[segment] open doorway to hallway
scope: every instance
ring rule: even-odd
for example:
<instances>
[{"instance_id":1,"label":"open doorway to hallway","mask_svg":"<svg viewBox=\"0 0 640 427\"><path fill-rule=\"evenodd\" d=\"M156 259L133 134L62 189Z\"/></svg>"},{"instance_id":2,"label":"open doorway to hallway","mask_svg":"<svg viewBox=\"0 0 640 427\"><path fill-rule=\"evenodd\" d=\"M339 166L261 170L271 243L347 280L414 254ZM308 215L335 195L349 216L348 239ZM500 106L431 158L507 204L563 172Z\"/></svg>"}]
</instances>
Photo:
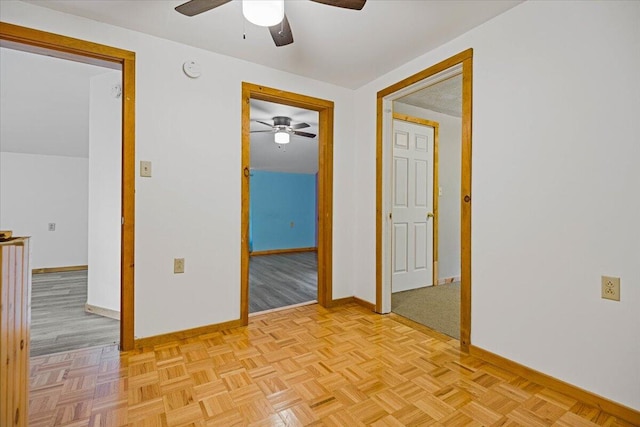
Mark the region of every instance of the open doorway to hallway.
<instances>
[{"instance_id":1,"label":"open doorway to hallway","mask_svg":"<svg viewBox=\"0 0 640 427\"><path fill-rule=\"evenodd\" d=\"M243 179L241 190L241 299L240 307L241 320L244 325L249 324L249 291L250 233L249 219L250 215L251 150L251 100L259 100L317 112L318 116L317 151L317 301L324 308L332 303L332 247L333 201L333 131L334 103L331 101L244 82L242 86L242 166L241 171ZM267 122L266 126L275 127L278 131L280 126L290 127L292 123L281 116L274 116L271 123ZM277 132L273 136L275 144ZM279 139L281 145L286 144Z\"/></svg>"},{"instance_id":2,"label":"open doorway to hallway","mask_svg":"<svg viewBox=\"0 0 640 427\"><path fill-rule=\"evenodd\" d=\"M377 152L376 179L376 312L389 313L392 309L393 279L396 272L416 270L419 265L409 266L410 260L396 257L402 247L406 253L415 250L417 259L425 258L415 245L409 247L409 239L396 239L398 228L409 229L409 222L396 226L393 218L398 208L410 205L401 199L394 200L395 195L403 193L395 191L393 187L404 181L409 182L408 172L394 175L395 152L394 147L394 120L399 118L408 121L430 121L394 112L394 102L406 96L461 75L460 176L458 197L460 230L459 263L460 278L459 305L459 338L461 350L468 351L471 341L471 185L471 156L473 49L468 49L404 79L382 90L377 93L377 121L376 144ZM440 215L438 211L439 193L437 166L433 165L433 189L425 200L432 200L433 211L426 211L425 216L437 224ZM431 285L447 278L438 273L438 244L434 243L431 248L432 272ZM395 144L408 146L410 135L406 134ZM429 138L420 137L415 140L416 145L425 146ZM434 147L439 123L431 121L434 129ZM434 226L432 242L437 242L438 227ZM429 250L429 243L422 246L424 252ZM426 168L427 172L419 177L428 176L430 168ZM436 146L433 158L438 159ZM419 160L428 162L428 158ZM419 223L417 216L414 222ZM414 181L417 175L413 173Z\"/></svg>"},{"instance_id":3,"label":"open doorway to hallway","mask_svg":"<svg viewBox=\"0 0 640 427\"><path fill-rule=\"evenodd\" d=\"M461 274L460 241L460 196L462 129L462 72L396 99L393 103L393 184L392 189L394 202L392 240L393 262L391 311L456 339L460 339L460 278ZM418 221L414 221L409 228L400 226L404 211L416 211ZM405 135L407 144L397 143ZM421 149L420 138L424 139L425 150ZM412 152L411 161L405 161L407 154ZM405 204L398 205L399 200Z\"/></svg>"},{"instance_id":4,"label":"open doorway to hallway","mask_svg":"<svg viewBox=\"0 0 640 427\"><path fill-rule=\"evenodd\" d=\"M32 236L32 282L30 352L32 356L120 342L120 265L122 114L122 77L119 69L58 58L51 52L30 52L2 46L0 50L1 109L0 116L2 127L0 141L0 229L12 230L15 235Z\"/></svg>"},{"instance_id":5,"label":"open doorway to hallway","mask_svg":"<svg viewBox=\"0 0 640 427\"><path fill-rule=\"evenodd\" d=\"M318 162L318 112L310 110L251 98L249 205L249 314L290 306L316 302L318 298L317 274Z\"/></svg>"}]
</instances>

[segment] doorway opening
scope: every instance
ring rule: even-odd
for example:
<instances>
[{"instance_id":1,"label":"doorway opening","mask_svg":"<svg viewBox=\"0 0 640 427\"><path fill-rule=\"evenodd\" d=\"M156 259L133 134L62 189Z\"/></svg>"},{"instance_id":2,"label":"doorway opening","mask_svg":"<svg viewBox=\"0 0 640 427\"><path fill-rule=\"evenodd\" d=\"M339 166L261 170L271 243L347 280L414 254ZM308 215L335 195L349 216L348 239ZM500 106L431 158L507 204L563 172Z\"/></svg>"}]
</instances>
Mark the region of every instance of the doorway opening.
<instances>
[{"instance_id":1,"label":"doorway opening","mask_svg":"<svg viewBox=\"0 0 640 427\"><path fill-rule=\"evenodd\" d=\"M257 229L249 229L252 223L250 219L251 201L250 191L257 191L254 179L258 170L252 170L252 156L251 131L258 128L251 128L251 118L252 102L255 109L258 105L266 109L264 102L317 112L317 186L317 207L315 208L317 217L317 236L316 240L317 254L317 302L324 307L332 302L331 270L332 262L332 196L333 110L334 102L244 82L242 86L242 179L241 240L241 319L244 325L248 324L250 308L249 304L250 264L251 252L260 252L260 246L254 246L252 238L256 235ZM277 147L289 144L275 144L275 130L264 129L274 141L268 142L273 150L283 150ZM284 123L272 117L270 121L264 121L269 125L280 125L293 127L297 122ZM314 256L313 247L304 247L310 253ZM295 221L289 221L288 227L296 226ZM301 127L299 132L305 132Z\"/></svg>"},{"instance_id":2,"label":"doorway opening","mask_svg":"<svg viewBox=\"0 0 640 427\"><path fill-rule=\"evenodd\" d=\"M120 183L117 196L120 200L119 217L115 219L119 226L119 240L116 244L119 267L116 272L116 278L120 292L118 307L120 313L119 344L120 350L130 350L134 348L134 319L133 302L134 290L133 286L134 270L134 175L135 152L134 148L135 126L135 53L90 42L5 23L0 23L0 46L4 48L92 65L121 71L121 82L119 88L122 122L119 132L121 141L119 151L121 159Z\"/></svg>"},{"instance_id":3,"label":"doorway opening","mask_svg":"<svg viewBox=\"0 0 640 427\"><path fill-rule=\"evenodd\" d=\"M119 343L120 293L120 257L121 99L121 70L0 47L0 78L3 86L0 116L3 125L0 146L0 187L0 227L32 238L31 264L32 268L30 356L38 356L100 345ZM37 125L33 126L33 117L37 117Z\"/></svg>"},{"instance_id":4,"label":"doorway opening","mask_svg":"<svg viewBox=\"0 0 640 427\"><path fill-rule=\"evenodd\" d=\"M255 99L250 99L251 118L249 217L249 315L296 305L317 303L317 217L318 151L318 112Z\"/></svg>"},{"instance_id":5,"label":"doorway opening","mask_svg":"<svg viewBox=\"0 0 640 427\"><path fill-rule=\"evenodd\" d=\"M376 312L385 313L392 311L392 295L395 277L409 268L410 259L402 260L402 249L407 247L408 240L403 240L401 231L411 225L406 222L396 225L393 218L397 211L394 201L399 181L394 178L394 170L402 171L402 162L397 162L394 146L394 119L400 122L417 118L426 119L424 112L413 107L411 96L419 96L422 91L434 91L444 88L460 79L461 92L459 165L459 182L456 189L449 184L441 190L455 196L459 211L455 220L459 222L459 249L448 250L452 255L446 255L447 272L442 271L443 263L441 246L436 243L430 248L433 261L433 276L425 283L414 283L415 288L441 284L445 287L447 282L459 282L459 337L462 350L467 349L470 343L471 285L470 269L471 257L470 234L471 220L471 136L472 50L469 49L378 92L377 105L377 169L376 272ZM432 200L433 211L426 211L427 221L419 221L413 228L418 231L429 220L428 215L432 215L434 242L451 243L450 239L442 240L439 213L441 203L438 167L435 167L432 177L433 189L427 198ZM442 123L432 123L434 138L434 153L438 148L434 137L440 133ZM436 151L435 160L439 157ZM416 178L415 170L412 179Z\"/></svg>"},{"instance_id":6,"label":"doorway opening","mask_svg":"<svg viewBox=\"0 0 640 427\"><path fill-rule=\"evenodd\" d=\"M393 101L393 169L392 204L393 208L392 249L393 266L391 311L453 338L460 339L460 211L461 141L462 77L461 73L418 90ZM398 146L397 139L403 140L402 128L408 128L416 134L410 133L406 146ZM409 227L402 227L402 218L408 212L413 213L415 218ZM397 199L396 193L400 193L407 204L396 207ZM419 158L411 162L401 162L408 154L414 154L410 158ZM406 192L407 183L409 187L420 187L422 191ZM416 243L403 244L407 236ZM420 134L429 144L421 144ZM426 242L426 250L419 249ZM409 179L399 179L409 174ZM426 277L429 272L433 273L431 277ZM426 268L432 265L431 272Z\"/></svg>"}]
</instances>

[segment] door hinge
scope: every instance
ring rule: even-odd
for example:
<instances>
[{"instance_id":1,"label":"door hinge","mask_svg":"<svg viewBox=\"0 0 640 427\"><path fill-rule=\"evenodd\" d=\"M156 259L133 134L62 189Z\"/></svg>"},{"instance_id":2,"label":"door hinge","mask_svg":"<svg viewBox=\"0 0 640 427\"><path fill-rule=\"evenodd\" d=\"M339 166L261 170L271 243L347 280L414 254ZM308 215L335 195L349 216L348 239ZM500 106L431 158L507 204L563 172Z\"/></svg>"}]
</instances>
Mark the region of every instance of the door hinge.
<instances>
[{"instance_id":1,"label":"door hinge","mask_svg":"<svg viewBox=\"0 0 640 427\"><path fill-rule=\"evenodd\" d=\"M392 213L389 213L389 218L391 221L392 217Z\"/></svg>"},{"instance_id":2,"label":"door hinge","mask_svg":"<svg viewBox=\"0 0 640 427\"><path fill-rule=\"evenodd\" d=\"M124 217L121 217L121 225L124 225Z\"/></svg>"}]
</instances>

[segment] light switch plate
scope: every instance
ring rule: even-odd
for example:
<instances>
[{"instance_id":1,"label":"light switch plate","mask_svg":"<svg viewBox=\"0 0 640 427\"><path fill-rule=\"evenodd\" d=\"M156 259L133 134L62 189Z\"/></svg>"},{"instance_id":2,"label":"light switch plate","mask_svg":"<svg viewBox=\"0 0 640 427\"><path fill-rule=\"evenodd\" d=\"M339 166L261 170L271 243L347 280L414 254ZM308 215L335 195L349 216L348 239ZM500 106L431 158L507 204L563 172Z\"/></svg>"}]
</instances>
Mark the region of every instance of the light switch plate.
<instances>
[{"instance_id":1,"label":"light switch plate","mask_svg":"<svg viewBox=\"0 0 640 427\"><path fill-rule=\"evenodd\" d=\"M143 177L151 177L151 162L149 161L140 161L140 176Z\"/></svg>"}]
</instances>

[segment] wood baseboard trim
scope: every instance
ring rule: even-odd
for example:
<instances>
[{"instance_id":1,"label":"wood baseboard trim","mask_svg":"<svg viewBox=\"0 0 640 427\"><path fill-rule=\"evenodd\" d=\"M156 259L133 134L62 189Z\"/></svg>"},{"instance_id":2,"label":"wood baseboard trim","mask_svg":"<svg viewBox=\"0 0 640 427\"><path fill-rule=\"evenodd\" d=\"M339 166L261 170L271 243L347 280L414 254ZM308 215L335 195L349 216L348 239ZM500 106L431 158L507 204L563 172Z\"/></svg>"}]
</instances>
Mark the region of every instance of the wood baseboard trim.
<instances>
[{"instance_id":1,"label":"wood baseboard trim","mask_svg":"<svg viewBox=\"0 0 640 427\"><path fill-rule=\"evenodd\" d=\"M375 311L375 304L364 300L357 297L352 297L354 298L354 302L367 309L371 311Z\"/></svg>"},{"instance_id":2,"label":"wood baseboard trim","mask_svg":"<svg viewBox=\"0 0 640 427\"><path fill-rule=\"evenodd\" d=\"M332 308L352 303L355 303L359 305L372 311L375 311L375 304L366 301L354 296L349 296L351 297L346 297L332 300L327 304L327 308Z\"/></svg>"},{"instance_id":3,"label":"wood baseboard trim","mask_svg":"<svg viewBox=\"0 0 640 427\"><path fill-rule=\"evenodd\" d=\"M91 313L120 321L120 313L119 311L106 308L93 305L86 303L85 306L85 311Z\"/></svg>"},{"instance_id":4,"label":"wood baseboard trim","mask_svg":"<svg viewBox=\"0 0 640 427\"><path fill-rule=\"evenodd\" d=\"M328 302L326 306L326 308L332 308L351 303L355 303L355 300L353 296L349 296L351 297L346 297L337 299L333 299Z\"/></svg>"},{"instance_id":5,"label":"wood baseboard trim","mask_svg":"<svg viewBox=\"0 0 640 427\"><path fill-rule=\"evenodd\" d=\"M32 274L54 273L61 272L79 271L88 270L88 265L78 265L76 266L54 267L33 269Z\"/></svg>"},{"instance_id":6,"label":"wood baseboard trim","mask_svg":"<svg viewBox=\"0 0 640 427\"><path fill-rule=\"evenodd\" d=\"M460 276L455 276L453 277L441 278L437 280L437 285L449 284L451 283L458 282L462 279L461 278Z\"/></svg>"},{"instance_id":7,"label":"wood baseboard trim","mask_svg":"<svg viewBox=\"0 0 640 427\"><path fill-rule=\"evenodd\" d=\"M198 327L190 329L136 339L135 338L134 345L135 349L140 349L168 343L211 333L243 326L241 318L239 319L230 321Z\"/></svg>"},{"instance_id":8,"label":"wood baseboard trim","mask_svg":"<svg viewBox=\"0 0 640 427\"><path fill-rule=\"evenodd\" d=\"M261 256L265 255L284 254L289 253L312 252L317 252L317 247L308 247L306 248L297 248L283 249L279 249L260 251L256 251L250 252L250 256Z\"/></svg>"},{"instance_id":9,"label":"wood baseboard trim","mask_svg":"<svg viewBox=\"0 0 640 427\"><path fill-rule=\"evenodd\" d=\"M555 378L483 349L473 345L469 345L469 354L497 366L502 367L520 376L561 393L568 395L598 408L603 411L620 418L634 425L640 425L640 412L601 396Z\"/></svg>"}]
</instances>

